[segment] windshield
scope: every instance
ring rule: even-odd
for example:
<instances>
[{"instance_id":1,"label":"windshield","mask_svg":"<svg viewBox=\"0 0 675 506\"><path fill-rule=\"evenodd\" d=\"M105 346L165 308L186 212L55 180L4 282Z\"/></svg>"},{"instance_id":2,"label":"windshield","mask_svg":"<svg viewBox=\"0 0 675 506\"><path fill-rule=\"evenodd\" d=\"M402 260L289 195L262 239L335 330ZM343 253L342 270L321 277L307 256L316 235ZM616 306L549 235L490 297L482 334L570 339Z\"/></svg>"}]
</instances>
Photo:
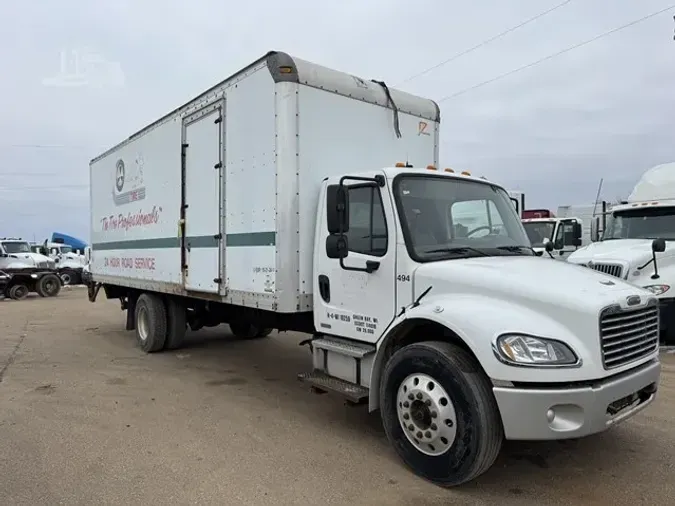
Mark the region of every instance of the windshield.
<instances>
[{"instance_id":1,"label":"windshield","mask_svg":"<svg viewBox=\"0 0 675 506\"><path fill-rule=\"evenodd\" d=\"M409 175L398 177L393 188L408 250L412 258L418 261L426 261L473 256L498 255L533 255L528 238L524 231L519 217L507 193L502 189L487 183L459 180L455 178L433 176Z\"/></svg>"},{"instance_id":2,"label":"windshield","mask_svg":"<svg viewBox=\"0 0 675 506\"><path fill-rule=\"evenodd\" d=\"M553 235L555 227L555 222L524 222L523 226L533 247L544 247L544 239L553 240Z\"/></svg>"},{"instance_id":3,"label":"windshield","mask_svg":"<svg viewBox=\"0 0 675 506\"><path fill-rule=\"evenodd\" d=\"M68 246L61 246L60 248L60 252L63 254L72 253L73 251L72 247Z\"/></svg>"},{"instance_id":4,"label":"windshield","mask_svg":"<svg viewBox=\"0 0 675 506\"><path fill-rule=\"evenodd\" d=\"M7 254L26 253L30 253L31 251L29 244L26 242L2 242L3 248Z\"/></svg>"},{"instance_id":5,"label":"windshield","mask_svg":"<svg viewBox=\"0 0 675 506\"><path fill-rule=\"evenodd\" d=\"M666 240L675 240L675 208L669 207L647 209L641 208L615 212L609 218L603 238L603 240L620 239L649 239L662 238Z\"/></svg>"}]
</instances>

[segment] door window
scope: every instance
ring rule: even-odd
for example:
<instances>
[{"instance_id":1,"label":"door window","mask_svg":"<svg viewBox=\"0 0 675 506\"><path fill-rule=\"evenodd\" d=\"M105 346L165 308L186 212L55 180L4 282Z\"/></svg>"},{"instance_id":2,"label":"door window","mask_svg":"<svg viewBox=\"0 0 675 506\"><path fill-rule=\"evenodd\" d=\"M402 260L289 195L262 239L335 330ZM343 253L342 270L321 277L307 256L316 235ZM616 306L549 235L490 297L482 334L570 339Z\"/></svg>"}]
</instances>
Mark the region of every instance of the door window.
<instances>
[{"instance_id":1,"label":"door window","mask_svg":"<svg viewBox=\"0 0 675 506\"><path fill-rule=\"evenodd\" d=\"M373 186L357 186L349 189L349 230L346 235L348 239L349 251L368 255L381 257L386 254L388 246L388 236L385 215L379 189Z\"/></svg>"}]
</instances>

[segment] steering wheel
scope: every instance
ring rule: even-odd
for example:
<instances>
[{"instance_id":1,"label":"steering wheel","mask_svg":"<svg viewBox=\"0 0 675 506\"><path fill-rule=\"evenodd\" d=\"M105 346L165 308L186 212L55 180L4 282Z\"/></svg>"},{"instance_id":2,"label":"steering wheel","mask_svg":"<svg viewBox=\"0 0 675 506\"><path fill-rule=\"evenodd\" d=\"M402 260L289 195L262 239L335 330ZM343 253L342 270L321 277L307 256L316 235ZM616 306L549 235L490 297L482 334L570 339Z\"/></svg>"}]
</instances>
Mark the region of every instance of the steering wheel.
<instances>
[{"instance_id":1,"label":"steering wheel","mask_svg":"<svg viewBox=\"0 0 675 506\"><path fill-rule=\"evenodd\" d=\"M492 230L492 227L488 226L481 226L467 232L466 236L469 237L475 233L484 229L490 231L491 234Z\"/></svg>"}]
</instances>

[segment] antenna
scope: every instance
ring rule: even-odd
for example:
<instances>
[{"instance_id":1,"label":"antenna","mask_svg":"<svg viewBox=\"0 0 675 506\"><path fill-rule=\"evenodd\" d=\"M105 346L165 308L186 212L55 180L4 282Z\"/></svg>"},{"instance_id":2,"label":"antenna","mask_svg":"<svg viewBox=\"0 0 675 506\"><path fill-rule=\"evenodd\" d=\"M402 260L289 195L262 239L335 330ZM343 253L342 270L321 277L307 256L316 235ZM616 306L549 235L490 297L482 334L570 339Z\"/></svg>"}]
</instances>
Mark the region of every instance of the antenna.
<instances>
[{"instance_id":1,"label":"antenna","mask_svg":"<svg viewBox=\"0 0 675 506\"><path fill-rule=\"evenodd\" d=\"M596 211L599 198L600 198L601 190L603 182L603 178L601 178L599 184L595 199L593 211L593 215L591 216L595 217L596 215Z\"/></svg>"}]
</instances>

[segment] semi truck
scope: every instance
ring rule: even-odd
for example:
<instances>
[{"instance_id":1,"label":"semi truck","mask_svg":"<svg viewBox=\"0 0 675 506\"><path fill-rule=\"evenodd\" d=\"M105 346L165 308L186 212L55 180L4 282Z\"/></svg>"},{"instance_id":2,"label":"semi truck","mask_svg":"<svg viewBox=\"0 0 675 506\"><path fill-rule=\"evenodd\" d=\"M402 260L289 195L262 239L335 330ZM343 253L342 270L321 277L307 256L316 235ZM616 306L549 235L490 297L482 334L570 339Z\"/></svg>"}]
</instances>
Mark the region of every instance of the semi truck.
<instances>
[{"instance_id":1,"label":"semi truck","mask_svg":"<svg viewBox=\"0 0 675 506\"><path fill-rule=\"evenodd\" d=\"M551 258L563 260L583 244L583 225L581 220L575 217L560 218L547 209L525 209L522 214L522 223L534 250L542 254L546 250Z\"/></svg>"},{"instance_id":2,"label":"semi truck","mask_svg":"<svg viewBox=\"0 0 675 506\"><path fill-rule=\"evenodd\" d=\"M47 257L31 250L30 244L21 238L11 237L2 237L0 241L0 274L2 278L0 283L3 297L17 300L21 300L27 297L30 292L34 292L43 297L52 297L59 294L62 286L61 282L56 272L55 262Z\"/></svg>"},{"instance_id":3,"label":"semi truck","mask_svg":"<svg viewBox=\"0 0 675 506\"><path fill-rule=\"evenodd\" d=\"M504 439L541 440L576 438L600 432L638 413L654 400L661 371L655 334L645 334L639 354L625 349L620 335L635 318L652 319L659 315L655 297L649 291L567 263L542 261L533 252L513 202L504 188L482 178L441 168L438 159L440 115L436 102L278 52L270 52L235 74L90 161L91 203L91 252L89 298L93 303L102 289L107 299L119 299L140 350L150 353L180 348L188 329L225 324L240 339L261 339L276 330L305 333L311 362L297 377L315 392L330 393L379 413L387 436L399 457L418 475L446 488L468 482L491 468Z\"/></svg>"},{"instance_id":4,"label":"semi truck","mask_svg":"<svg viewBox=\"0 0 675 506\"><path fill-rule=\"evenodd\" d=\"M568 258L569 262L588 267L619 279L627 281L650 291L659 299L661 319L660 326L661 340L664 345L675 345L675 162L659 164L645 171L626 200L612 206L610 211L604 203L600 215L595 217L591 225L592 244L577 251Z\"/></svg>"}]
</instances>

